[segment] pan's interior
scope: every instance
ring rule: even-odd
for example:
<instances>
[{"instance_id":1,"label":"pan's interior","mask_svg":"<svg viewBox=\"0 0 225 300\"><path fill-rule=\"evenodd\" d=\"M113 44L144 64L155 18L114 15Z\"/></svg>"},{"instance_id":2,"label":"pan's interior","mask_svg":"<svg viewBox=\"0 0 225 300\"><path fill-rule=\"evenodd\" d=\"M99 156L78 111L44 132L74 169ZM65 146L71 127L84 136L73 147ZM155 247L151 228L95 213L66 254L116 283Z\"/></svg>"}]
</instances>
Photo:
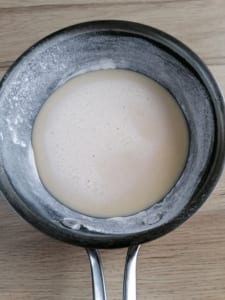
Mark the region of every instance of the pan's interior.
<instances>
[{"instance_id":1,"label":"pan's interior","mask_svg":"<svg viewBox=\"0 0 225 300\"><path fill-rule=\"evenodd\" d=\"M79 32L76 28L61 32L45 40L26 53L8 74L3 83L0 93L0 102L1 166L1 189L9 201L25 218L37 227L49 234L60 239L73 243L86 246L114 247L124 246L136 239L136 242L150 240L161 235L166 231L163 227L176 218L186 218L184 210L196 192L211 160L214 142L215 128L214 113L209 94L197 74L187 63L171 50L150 39L131 32L120 30L106 30L97 31L93 28ZM150 208L130 216L104 219L85 216L64 206L46 191L39 178L35 164L31 141L32 128L36 115L47 98L61 85L74 76L94 70L115 68L127 69L139 72L150 77L166 88L175 98L183 111L189 127L190 142L188 159L184 171L173 189L159 202Z\"/></svg>"}]
</instances>

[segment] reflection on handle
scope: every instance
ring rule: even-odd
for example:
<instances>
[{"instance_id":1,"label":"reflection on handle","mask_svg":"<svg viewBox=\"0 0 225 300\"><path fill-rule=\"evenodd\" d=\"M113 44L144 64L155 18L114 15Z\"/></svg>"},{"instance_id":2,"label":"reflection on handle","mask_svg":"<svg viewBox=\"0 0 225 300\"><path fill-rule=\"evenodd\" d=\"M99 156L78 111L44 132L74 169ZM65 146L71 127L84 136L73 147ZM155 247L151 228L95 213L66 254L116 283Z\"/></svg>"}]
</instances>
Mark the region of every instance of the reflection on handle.
<instances>
[{"instance_id":1,"label":"reflection on handle","mask_svg":"<svg viewBox=\"0 0 225 300\"><path fill-rule=\"evenodd\" d=\"M131 246L128 248L126 260L124 274L123 293L123 300L136 300L136 268L137 258L138 252L140 248L140 245L133 245L135 246Z\"/></svg>"},{"instance_id":2,"label":"reflection on handle","mask_svg":"<svg viewBox=\"0 0 225 300\"><path fill-rule=\"evenodd\" d=\"M106 300L106 296L104 279L103 272L101 264L100 255L96 249L91 249L93 248L89 249L86 249L87 251L91 267L92 277L92 278L93 300Z\"/></svg>"}]
</instances>

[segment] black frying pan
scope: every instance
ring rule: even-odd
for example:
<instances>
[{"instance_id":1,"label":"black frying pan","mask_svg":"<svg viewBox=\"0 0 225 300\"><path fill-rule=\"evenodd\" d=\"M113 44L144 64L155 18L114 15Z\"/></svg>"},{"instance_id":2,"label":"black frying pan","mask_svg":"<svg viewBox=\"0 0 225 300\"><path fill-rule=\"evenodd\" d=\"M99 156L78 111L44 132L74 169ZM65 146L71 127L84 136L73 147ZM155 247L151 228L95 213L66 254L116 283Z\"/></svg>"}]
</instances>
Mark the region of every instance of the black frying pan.
<instances>
[{"instance_id":1,"label":"black frying pan","mask_svg":"<svg viewBox=\"0 0 225 300\"><path fill-rule=\"evenodd\" d=\"M135 267L138 245L157 238L171 231L191 216L207 198L215 185L222 170L225 150L224 141L225 116L223 99L217 84L208 69L193 52L176 39L156 29L139 24L125 21L97 21L75 25L54 33L40 41L29 49L16 61L3 78L0 87L0 191L20 215L37 228L49 235L60 240L87 248L92 266L94 286L94 298L105 299L103 278L96 248L108 248L129 247L125 272L124 299L135 299ZM133 215L124 217L96 218L84 215L65 206L47 192L40 180L36 169L31 141L32 129L35 118L42 105L58 87L74 76L94 70L114 68L133 70L152 78L168 90L175 98L183 112L188 124L190 141L188 158L182 174L174 186L166 196L154 205Z\"/></svg>"}]
</instances>

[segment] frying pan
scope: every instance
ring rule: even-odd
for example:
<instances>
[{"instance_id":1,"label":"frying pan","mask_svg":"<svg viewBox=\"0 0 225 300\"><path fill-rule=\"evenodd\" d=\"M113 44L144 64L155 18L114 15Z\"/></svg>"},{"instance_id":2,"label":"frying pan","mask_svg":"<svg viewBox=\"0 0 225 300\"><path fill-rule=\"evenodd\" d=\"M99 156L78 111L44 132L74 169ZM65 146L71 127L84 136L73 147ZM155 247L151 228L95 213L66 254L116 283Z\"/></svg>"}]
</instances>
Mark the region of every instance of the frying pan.
<instances>
[{"instance_id":1,"label":"frying pan","mask_svg":"<svg viewBox=\"0 0 225 300\"><path fill-rule=\"evenodd\" d=\"M190 217L206 200L216 183L222 170L225 150L225 120L223 98L216 82L204 63L187 47L169 35L154 28L132 22L113 20L89 22L72 26L51 34L34 45L18 58L5 75L0 85L0 189L2 194L20 215L37 228L47 234L62 241L87 248L92 270L93 288L93 299L106 299L104 281L98 248L109 248L128 247L124 279L124 299L136 299L135 269L139 244L158 238L174 229ZM74 76L96 70L117 68L131 70L148 76L164 87L174 96L186 119L189 131L189 149L187 161L181 176L166 196L154 205L133 215L109 218L96 218L82 214L63 205L48 192L40 181L35 163L31 140L33 123L43 104L56 89Z\"/></svg>"}]
</instances>

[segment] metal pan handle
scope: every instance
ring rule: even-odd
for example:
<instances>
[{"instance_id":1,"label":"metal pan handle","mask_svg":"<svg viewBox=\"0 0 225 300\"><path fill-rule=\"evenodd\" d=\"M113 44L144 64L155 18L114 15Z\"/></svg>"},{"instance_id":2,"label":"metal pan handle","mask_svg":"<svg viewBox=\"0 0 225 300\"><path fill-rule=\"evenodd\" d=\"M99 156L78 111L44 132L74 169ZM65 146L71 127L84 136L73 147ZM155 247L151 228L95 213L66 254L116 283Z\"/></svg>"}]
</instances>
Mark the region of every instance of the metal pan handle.
<instances>
[{"instance_id":1,"label":"metal pan handle","mask_svg":"<svg viewBox=\"0 0 225 300\"><path fill-rule=\"evenodd\" d=\"M123 293L123 300L136 300L136 269L138 252L140 248L140 245L129 246L127 253L124 272ZM105 300L107 299L106 295L104 278L101 261L100 257L100 253L95 249L86 249L88 254L91 267L92 279L93 300Z\"/></svg>"},{"instance_id":2,"label":"metal pan handle","mask_svg":"<svg viewBox=\"0 0 225 300\"><path fill-rule=\"evenodd\" d=\"M133 245L135 246L131 246L128 248L126 260L124 273L123 292L123 300L136 300L136 272L137 258L140 247L140 245Z\"/></svg>"},{"instance_id":3,"label":"metal pan handle","mask_svg":"<svg viewBox=\"0 0 225 300\"><path fill-rule=\"evenodd\" d=\"M89 259L91 268L92 278L92 284L93 300L107 300L106 295L104 278L101 261L100 254L97 249L90 248L88 249L87 250L86 248Z\"/></svg>"}]
</instances>

